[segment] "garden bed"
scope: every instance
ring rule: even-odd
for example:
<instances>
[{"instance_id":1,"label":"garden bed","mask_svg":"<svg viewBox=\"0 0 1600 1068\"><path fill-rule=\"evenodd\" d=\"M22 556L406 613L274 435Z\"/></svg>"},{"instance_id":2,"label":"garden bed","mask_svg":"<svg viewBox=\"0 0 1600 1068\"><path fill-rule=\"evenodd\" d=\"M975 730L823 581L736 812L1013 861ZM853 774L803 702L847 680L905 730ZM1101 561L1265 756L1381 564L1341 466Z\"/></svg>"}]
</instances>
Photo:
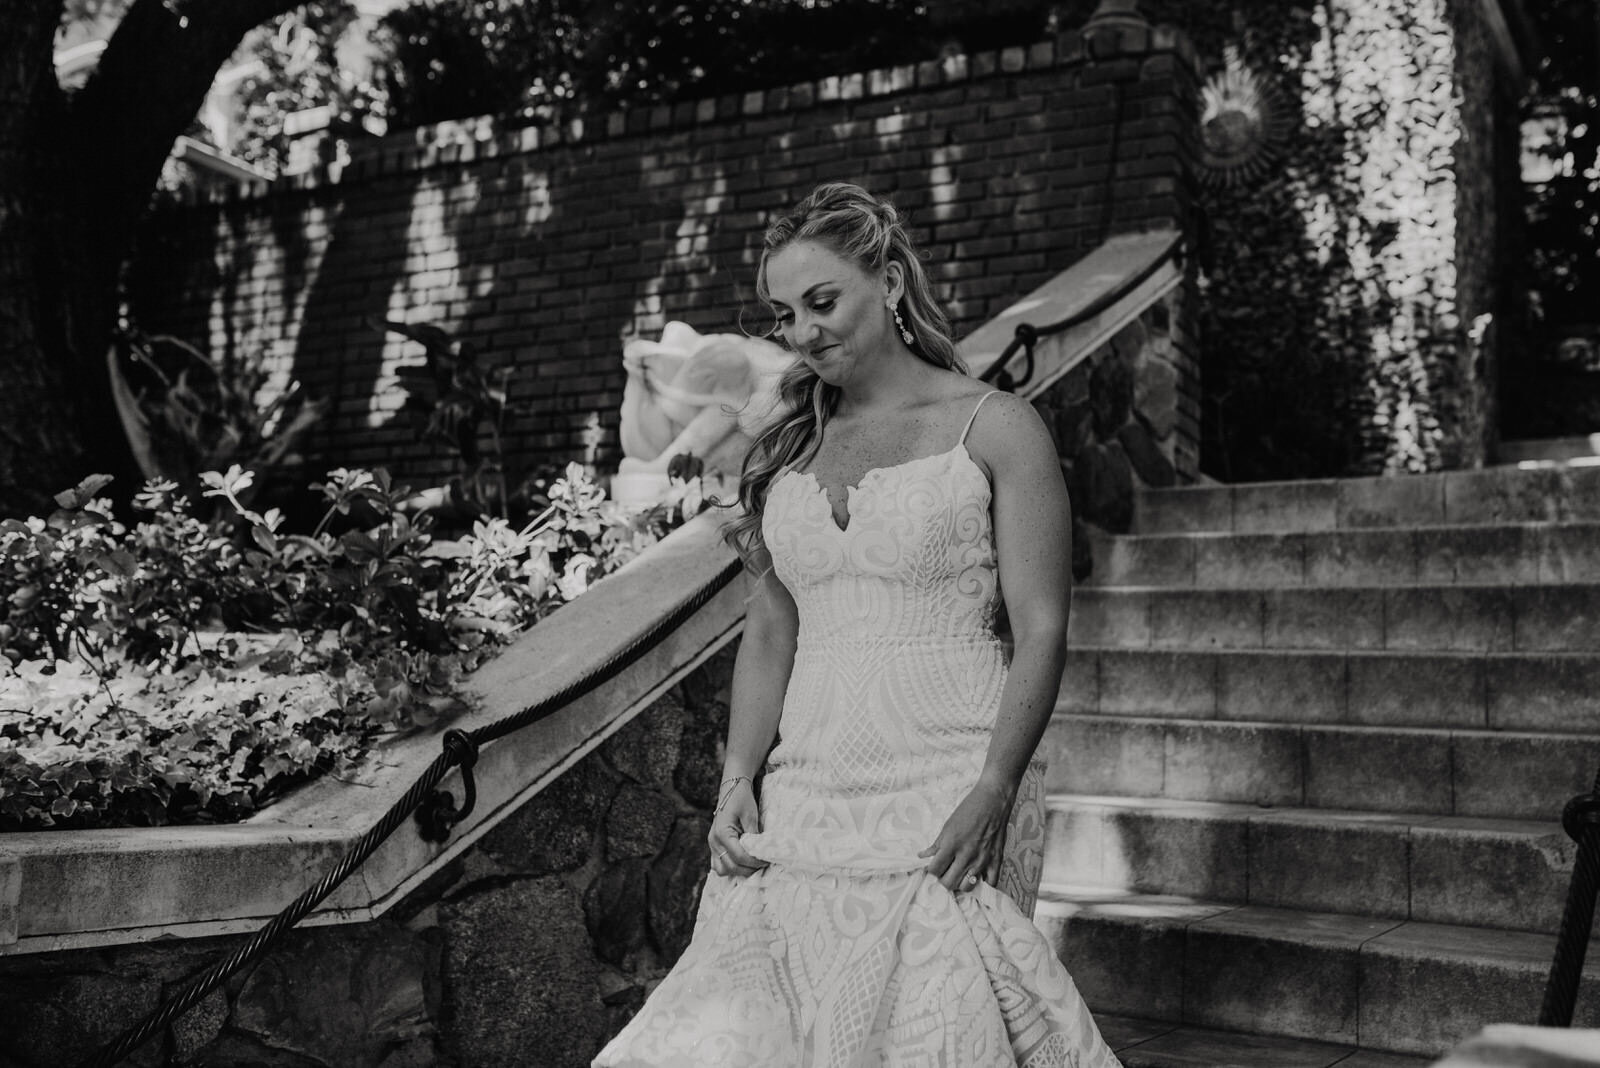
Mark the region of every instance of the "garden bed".
<instances>
[{"instance_id":1,"label":"garden bed","mask_svg":"<svg viewBox=\"0 0 1600 1068\"><path fill-rule=\"evenodd\" d=\"M311 781L242 822L205 826L169 826L133 829L57 829L48 834L8 834L0 852L0 955L239 932L256 928L312 883L397 802L439 754L439 732L418 730L385 738L346 775ZM737 635L743 623L744 581L736 580L626 670L538 723L483 746L476 768L477 807L443 844L425 841L412 823L398 831L306 921L313 924L359 921L377 917L434 876ZM467 707L451 724L470 731L537 705L589 674L714 579L732 557L718 535L719 516L701 514L553 617L535 624L462 682L459 694ZM442 785L460 800L463 786L453 771Z\"/></svg>"},{"instance_id":2,"label":"garden bed","mask_svg":"<svg viewBox=\"0 0 1600 1068\"><path fill-rule=\"evenodd\" d=\"M523 526L486 518L457 540L435 539L428 516L406 512L407 491L379 472L336 470L317 486L327 510L311 534L291 534L276 508L257 513L246 502L252 476L238 469L205 475L205 497L219 502L218 517L202 522L173 483L152 483L134 499L143 519L127 526L114 518L98 477L60 495L53 515L0 525L0 830L113 827L233 821L247 817L294 785L323 774L350 776L374 743L415 733L466 711L462 679L536 622L626 563L702 507L698 482L679 483L666 502L639 514L616 507L576 463L548 489L548 507Z\"/></svg>"}]
</instances>

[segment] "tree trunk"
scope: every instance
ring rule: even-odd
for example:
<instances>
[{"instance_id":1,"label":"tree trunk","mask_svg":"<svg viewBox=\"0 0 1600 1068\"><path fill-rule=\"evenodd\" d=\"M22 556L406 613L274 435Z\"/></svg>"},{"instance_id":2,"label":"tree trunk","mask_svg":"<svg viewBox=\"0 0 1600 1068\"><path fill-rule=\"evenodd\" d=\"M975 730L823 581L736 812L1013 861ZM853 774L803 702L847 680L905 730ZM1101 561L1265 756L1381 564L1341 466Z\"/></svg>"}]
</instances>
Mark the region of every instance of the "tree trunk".
<instances>
[{"instance_id":1,"label":"tree trunk","mask_svg":"<svg viewBox=\"0 0 1600 1068\"><path fill-rule=\"evenodd\" d=\"M53 76L52 44L62 0L5 0L0 3L0 357L0 516L46 508L52 495L95 470L115 474L123 495L135 489L136 470L116 417L104 361L118 313L121 274L171 146L197 113L219 69L251 27L299 6L300 0L135 0L119 25L87 86L68 99Z\"/></svg>"},{"instance_id":2,"label":"tree trunk","mask_svg":"<svg viewBox=\"0 0 1600 1068\"><path fill-rule=\"evenodd\" d=\"M43 255L53 238L46 220L49 207L42 193L40 142L47 138L50 117L58 112L61 94L53 72L52 43L61 12L60 0L15 0L0 8L0 516L38 509L48 504L51 491L70 484L74 456L81 453L76 410L60 358L61 324L46 313L50 271Z\"/></svg>"}]
</instances>

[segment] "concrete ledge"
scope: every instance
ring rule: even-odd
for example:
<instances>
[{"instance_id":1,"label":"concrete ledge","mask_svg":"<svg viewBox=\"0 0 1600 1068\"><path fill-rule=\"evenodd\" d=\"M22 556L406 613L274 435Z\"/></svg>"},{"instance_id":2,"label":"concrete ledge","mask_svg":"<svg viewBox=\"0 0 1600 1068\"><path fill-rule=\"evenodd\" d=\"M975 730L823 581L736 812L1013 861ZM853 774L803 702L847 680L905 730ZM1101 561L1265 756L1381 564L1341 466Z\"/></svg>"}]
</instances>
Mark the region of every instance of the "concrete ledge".
<instances>
[{"instance_id":1,"label":"concrete ledge","mask_svg":"<svg viewBox=\"0 0 1600 1068\"><path fill-rule=\"evenodd\" d=\"M244 823L234 825L16 834L0 839L0 956L253 930L311 885L398 800L439 753L442 730L394 739L374 750L350 779L313 782ZM615 678L533 726L483 746L475 773L478 795L476 811L441 845L422 840L413 822L403 826L304 923L352 923L381 915L651 703L674 683L741 632L746 584L741 575L652 650ZM676 608L732 560L717 531L723 516L712 512L698 517L526 634L467 681L474 710L449 725L471 730L525 710L586 674ZM452 772L441 785L461 798L460 773Z\"/></svg>"}]
</instances>

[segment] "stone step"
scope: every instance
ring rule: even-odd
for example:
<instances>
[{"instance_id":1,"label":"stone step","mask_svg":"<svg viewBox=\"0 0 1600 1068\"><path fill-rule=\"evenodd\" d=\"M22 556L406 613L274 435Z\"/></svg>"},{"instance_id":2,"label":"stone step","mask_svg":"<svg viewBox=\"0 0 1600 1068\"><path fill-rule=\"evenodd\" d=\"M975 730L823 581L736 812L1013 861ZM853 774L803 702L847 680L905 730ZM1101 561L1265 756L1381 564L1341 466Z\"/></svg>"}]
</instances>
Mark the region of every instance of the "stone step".
<instances>
[{"instance_id":1,"label":"stone step","mask_svg":"<svg viewBox=\"0 0 1600 1068\"><path fill-rule=\"evenodd\" d=\"M1172 589L1148 587L1080 588L1074 594L1069 627L1069 646L1111 646L1121 648L1368 649L1495 652L1600 651L1600 584L1559 585L1423 585L1380 587L1239 589Z\"/></svg>"},{"instance_id":2,"label":"stone step","mask_svg":"<svg viewBox=\"0 0 1600 1068\"><path fill-rule=\"evenodd\" d=\"M1585 733L1600 730L1600 653L1437 653L1324 650L1129 649L1076 647L1070 648L1057 707L1061 712L1273 722L1464 728Z\"/></svg>"},{"instance_id":3,"label":"stone step","mask_svg":"<svg viewBox=\"0 0 1600 1068\"><path fill-rule=\"evenodd\" d=\"M1050 797L1044 880L1145 893L1185 895L1220 902L1548 933L1558 931L1577 849L1555 818L1545 822L1292 808L1269 810L1242 804L1057 794Z\"/></svg>"},{"instance_id":4,"label":"stone step","mask_svg":"<svg viewBox=\"0 0 1600 1068\"><path fill-rule=\"evenodd\" d=\"M1436 1056L1490 1022L1535 1020L1554 947L1553 935L1210 902L1198 899L1049 884L1042 887L1034 921L1052 942L1093 1011L1264 1035L1283 1036L1383 1051ZM1600 1024L1600 998L1579 999L1576 1027ZM1582 984L1600 983L1600 945L1592 942Z\"/></svg>"},{"instance_id":5,"label":"stone step","mask_svg":"<svg viewBox=\"0 0 1600 1068\"><path fill-rule=\"evenodd\" d=\"M1103 1036L1126 1068L1334 1068L1427 1068L1432 1058L1363 1050L1351 1046L1300 1039L1255 1035L1110 1014L1099 1014L1096 1018Z\"/></svg>"},{"instance_id":6,"label":"stone step","mask_svg":"<svg viewBox=\"0 0 1600 1068\"><path fill-rule=\"evenodd\" d=\"M1557 438L1502 440L1495 450L1496 462L1500 464L1523 464L1531 466L1576 464L1580 466L1600 463L1600 433Z\"/></svg>"},{"instance_id":7,"label":"stone step","mask_svg":"<svg viewBox=\"0 0 1600 1068\"><path fill-rule=\"evenodd\" d=\"M1527 523L1475 526L1358 529L1289 533L1211 533L1122 536L1093 535L1094 570L1084 583L1093 586L1143 586L1223 588L1562 583L1600 581L1600 523Z\"/></svg>"},{"instance_id":8,"label":"stone step","mask_svg":"<svg viewBox=\"0 0 1600 1068\"><path fill-rule=\"evenodd\" d=\"M1523 469L1505 467L1427 475L1225 485L1219 484L1140 491L1136 497L1134 529L1143 534L1211 532L1262 533L1406 526L1474 525L1500 523L1600 521L1600 466Z\"/></svg>"},{"instance_id":9,"label":"stone step","mask_svg":"<svg viewBox=\"0 0 1600 1068\"><path fill-rule=\"evenodd\" d=\"M1600 735L1226 721L1055 713L1039 750L1049 761L1048 787L1052 792L1230 802L1268 806L1416 813L1546 821L1557 819L1569 798L1589 790L1600 762Z\"/></svg>"}]
</instances>

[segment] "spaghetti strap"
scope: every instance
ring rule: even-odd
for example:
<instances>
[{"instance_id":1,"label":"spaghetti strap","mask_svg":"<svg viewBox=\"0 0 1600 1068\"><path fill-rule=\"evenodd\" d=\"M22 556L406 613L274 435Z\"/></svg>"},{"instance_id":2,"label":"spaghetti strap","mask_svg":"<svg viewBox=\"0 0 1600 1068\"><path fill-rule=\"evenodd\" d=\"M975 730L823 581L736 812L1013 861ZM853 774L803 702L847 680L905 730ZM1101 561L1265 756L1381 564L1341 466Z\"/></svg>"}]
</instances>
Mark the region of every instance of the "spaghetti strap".
<instances>
[{"instance_id":1,"label":"spaghetti strap","mask_svg":"<svg viewBox=\"0 0 1600 1068\"><path fill-rule=\"evenodd\" d=\"M992 390L980 398L966 424L958 441L958 445L963 445L974 423L979 412L985 401L990 397L1004 391L998 390Z\"/></svg>"}]
</instances>

